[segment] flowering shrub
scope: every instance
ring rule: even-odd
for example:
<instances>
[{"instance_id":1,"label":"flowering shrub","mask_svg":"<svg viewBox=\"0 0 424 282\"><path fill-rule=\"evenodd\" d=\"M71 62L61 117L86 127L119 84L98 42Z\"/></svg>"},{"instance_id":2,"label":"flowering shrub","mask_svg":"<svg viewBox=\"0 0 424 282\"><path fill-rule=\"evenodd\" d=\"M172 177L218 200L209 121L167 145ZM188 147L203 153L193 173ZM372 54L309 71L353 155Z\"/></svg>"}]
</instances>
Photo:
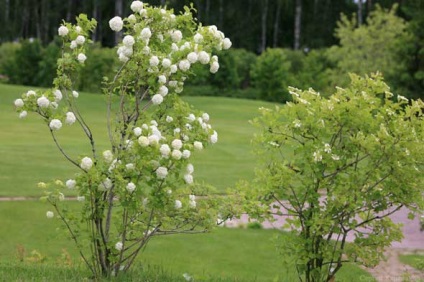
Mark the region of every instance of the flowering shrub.
<instances>
[{"instance_id":1,"label":"flowering shrub","mask_svg":"<svg viewBox=\"0 0 424 282\"><path fill-rule=\"evenodd\" d=\"M231 47L231 41L214 26L200 26L193 20L190 8L185 7L185 12L178 16L167 10L153 7L135 0L131 5L133 13L126 18L115 17L109 21L111 29L117 32L124 30L125 37L116 49L121 65L113 80L104 82L104 92L108 98L107 117L108 132L111 148L99 153L90 128L79 111L75 102L80 95L74 87L74 76L87 60L86 47L89 42L89 33L95 26L95 21L81 14L77 19L77 24L63 23L57 31L63 41L62 56L58 61L58 70L53 89L47 90L29 91L14 103L21 119L31 111L41 116L48 127L55 143L61 152L80 172L65 182L58 180L50 184L40 183L39 187L46 188L45 200L54 208L46 214L48 218L58 218L62 220L80 250L80 254L94 276L107 276L128 270L141 250L153 236L180 233L203 232L215 224L217 201L210 196L199 199L199 195L207 195L207 188L195 183L193 176L194 168L190 161L191 155L218 141L218 133L211 128L209 114L194 110L176 95L182 91L185 81L191 74L190 69L193 64L207 65L213 74L219 70L218 57L211 52ZM78 158L69 155L60 145L56 136L61 127L75 124L80 125L91 146L91 153ZM78 217L69 213L63 203L67 189L79 191L77 199L81 202L81 213Z\"/></svg>"},{"instance_id":2,"label":"flowering shrub","mask_svg":"<svg viewBox=\"0 0 424 282\"><path fill-rule=\"evenodd\" d=\"M399 95L395 96L379 76L362 78L352 75L351 86L345 89L338 88L335 94L326 99L312 89L304 91L289 87L294 100L285 106L272 109L261 108L261 115L253 122L263 130L257 137L258 153L263 162L252 185L246 185L246 205L251 216L272 219L272 215L287 216L286 225L297 235L285 240L281 250L285 258L293 257L301 281L331 281L344 262L356 262L368 266L376 265L383 257L384 248L402 238L400 225L393 223L389 216L405 206L409 209L412 215L424 209L423 193L424 181L422 174L424 167L424 124L423 120L424 104L421 100L409 100ZM348 244L348 234L354 239Z\"/></svg>"}]
</instances>

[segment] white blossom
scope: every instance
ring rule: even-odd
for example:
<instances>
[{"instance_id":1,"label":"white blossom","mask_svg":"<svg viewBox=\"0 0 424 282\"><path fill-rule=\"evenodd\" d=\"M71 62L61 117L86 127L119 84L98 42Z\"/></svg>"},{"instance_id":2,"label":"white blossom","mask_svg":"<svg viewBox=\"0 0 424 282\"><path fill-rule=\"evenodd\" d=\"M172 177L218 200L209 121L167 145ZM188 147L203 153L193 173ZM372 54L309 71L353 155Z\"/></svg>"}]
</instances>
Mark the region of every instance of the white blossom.
<instances>
[{"instance_id":1,"label":"white blossom","mask_svg":"<svg viewBox=\"0 0 424 282\"><path fill-rule=\"evenodd\" d=\"M203 113L202 116L203 121L208 122L210 119L209 114L205 113Z\"/></svg>"},{"instance_id":2,"label":"white blossom","mask_svg":"<svg viewBox=\"0 0 424 282\"><path fill-rule=\"evenodd\" d=\"M179 209L182 208L182 204L181 201L177 200L175 200L175 204L174 205L175 209Z\"/></svg>"},{"instance_id":3,"label":"white blossom","mask_svg":"<svg viewBox=\"0 0 424 282\"><path fill-rule=\"evenodd\" d=\"M185 60L181 60L178 65L179 69L180 69L184 72L190 69L191 64L190 63L188 60L184 59Z\"/></svg>"},{"instance_id":4,"label":"white blossom","mask_svg":"<svg viewBox=\"0 0 424 282\"><path fill-rule=\"evenodd\" d=\"M196 63L198 59L198 56L196 52L190 52L187 56L187 60L192 64Z\"/></svg>"},{"instance_id":5,"label":"white blossom","mask_svg":"<svg viewBox=\"0 0 424 282\"><path fill-rule=\"evenodd\" d=\"M177 87L178 85L178 81L172 80L173 81L169 81L168 84L170 87Z\"/></svg>"},{"instance_id":6,"label":"white blossom","mask_svg":"<svg viewBox=\"0 0 424 282\"><path fill-rule=\"evenodd\" d=\"M66 36L69 32L68 28L67 27L62 25L62 27L61 25L58 29L58 35L62 37Z\"/></svg>"},{"instance_id":7,"label":"white blossom","mask_svg":"<svg viewBox=\"0 0 424 282\"><path fill-rule=\"evenodd\" d=\"M160 138L157 135L153 134L149 136L148 135L148 139L151 146L152 145L158 144Z\"/></svg>"},{"instance_id":8,"label":"white blossom","mask_svg":"<svg viewBox=\"0 0 424 282\"><path fill-rule=\"evenodd\" d=\"M201 34L197 33L196 33L193 38L195 43L201 43L203 40L203 36Z\"/></svg>"},{"instance_id":9,"label":"white blossom","mask_svg":"<svg viewBox=\"0 0 424 282\"><path fill-rule=\"evenodd\" d=\"M183 150L182 155L182 156L184 159L188 159L190 157L191 153L189 150Z\"/></svg>"},{"instance_id":10,"label":"white blossom","mask_svg":"<svg viewBox=\"0 0 424 282\"><path fill-rule=\"evenodd\" d=\"M197 203L195 202L197 201L191 200L189 202L189 207L192 208L196 208Z\"/></svg>"},{"instance_id":11,"label":"white blossom","mask_svg":"<svg viewBox=\"0 0 424 282\"><path fill-rule=\"evenodd\" d=\"M172 148L173 148L178 150L182 148L183 144L181 140L179 139L174 139L171 143Z\"/></svg>"},{"instance_id":12,"label":"white blossom","mask_svg":"<svg viewBox=\"0 0 424 282\"><path fill-rule=\"evenodd\" d=\"M82 45L84 44L86 39L85 38L84 36L80 35L76 37L75 41L78 45Z\"/></svg>"},{"instance_id":13,"label":"white blossom","mask_svg":"<svg viewBox=\"0 0 424 282\"><path fill-rule=\"evenodd\" d=\"M185 174L184 177L185 182L188 184L192 184L193 182L193 176L190 174Z\"/></svg>"},{"instance_id":14,"label":"white blossom","mask_svg":"<svg viewBox=\"0 0 424 282\"><path fill-rule=\"evenodd\" d=\"M23 111L19 113L19 118L21 118L21 119L26 117L27 115L27 111Z\"/></svg>"},{"instance_id":15,"label":"white blossom","mask_svg":"<svg viewBox=\"0 0 424 282\"><path fill-rule=\"evenodd\" d=\"M82 28L80 26L76 26L75 29L75 30L79 35L82 31Z\"/></svg>"},{"instance_id":16,"label":"white blossom","mask_svg":"<svg viewBox=\"0 0 424 282\"><path fill-rule=\"evenodd\" d=\"M133 129L134 135L137 137L141 135L142 133L142 128L138 127L137 127Z\"/></svg>"},{"instance_id":17,"label":"white blossom","mask_svg":"<svg viewBox=\"0 0 424 282\"><path fill-rule=\"evenodd\" d=\"M109 23L110 28L114 31L117 32L121 31L123 27L123 22L121 17L117 16L116 16L110 20Z\"/></svg>"},{"instance_id":18,"label":"white blossom","mask_svg":"<svg viewBox=\"0 0 424 282\"><path fill-rule=\"evenodd\" d=\"M150 66L155 67L153 66L158 66L159 62L159 58L156 56L152 56L149 61Z\"/></svg>"},{"instance_id":19,"label":"white blossom","mask_svg":"<svg viewBox=\"0 0 424 282\"><path fill-rule=\"evenodd\" d=\"M112 181L108 178L106 178L100 183L99 188L102 190L107 190L111 189L113 185Z\"/></svg>"},{"instance_id":20,"label":"white blossom","mask_svg":"<svg viewBox=\"0 0 424 282\"><path fill-rule=\"evenodd\" d=\"M120 53L119 56L119 61L123 62L124 63L128 61L130 59L122 53Z\"/></svg>"},{"instance_id":21,"label":"white blossom","mask_svg":"<svg viewBox=\"0 0 424 282\"><path fill-rule=\"evenodd\" d=\"M79 97L79 93L76 91L72 91L72 94L74 98L78 98Z\"/></svg>"},{"instance_id":22,"label":"white blossom","mask_svg":"<svg viewBox=\"0 0 424 282\"><path fill-rule=\"evenodd\" d=\"M210 68L210 72L212 73L216 73L218 71L219 67L219 63L215 61L211 64Z\"/></svg>"},{"instance_id":23,"label":"white blossom","mask_svg":"<svg viewBox=\"0 0 424 282\"><path fill-rule=\"evenodd\" d=\"M190 163L189 163L186 168L186 170L188 174L192 174L194 171L194 166Z\"/></svg>"},{"instance_id":24,"label":"white blossom","mask_svg":"<svg viewBox=\"0 0 424 282\"><path fill-rule=\"evenodd\" d=\"M126 187L127 191L131 193L136 189L136 185L132 182L129 182Z\"/></svg>"},{"instance_id":25,"label":"white blossom","mask_svg":"<svg viewBox=\"0 0 424 282\"><path fill-rule=\"evenodd\" d=\"M171 73L175 73L179 70L178 69L177 65L174 64L170 66L170 71Z\"/></svg>"},{"instance_id":26,"label":"white blossom","mask_svg":"<svg viewBox=\"0 0 424 282\"><path fill-rule=\"evenodd\" d=\"M27 97L35 96L36 94L36 92L32 90L28 90L30 91L27 91L26 96Z\"/></svg>"},{"instance_id":27,"label":"white blossom","mask_svg":"<svg viewBox=\"0 0 424 282\"><path fill-rule=\"evenodd\" d=\"M130 7L133 12L137 12L136 13L141 11L142 8L143 10L143 2L139 1L134 1L132 2Z\"/></svg>"},{"instance_id":28,"label":"white blossom","mask_svg":"<svg viewBox=\"0 0 424 282\"><path fill-rule=\"evenodd\" d=\"M171 65L171 60L167 58L164 58L162 61L162 65L165 69L170 67Z\"/></svg>"},{"instance_id":29,"label":"white blossom","mask_svg":"<svg viewBox=\"0 0 424 282\"><path fill-rule=\"evenodd\" d=\"M50 101L45 96L41 96L41 97L37 99L37 105L41 108L46 108L50 105Z\"/></svg>"},{"instance_id":30,"label":"white blossom","mask_svg":"<svg viewBox=\"0 0 424 282\"><path fill-rule=\"evenodd\" d=\"M68 179L65 183L66 187L69 189L74 189L76 186L76 181L73 179Z\"/></svg>"},{"instance_id":31,"label":"white blossom","mask_svg":"<svg viewBox=\"0 0 424 282\"><path fill-rule=\"evenodd\" d=\"M132 47L135 43L134 37L130 35L126 35L123 39L123 44L127 47Z\"/></svg>"},{"instance_id":32,"label":"white blossom","mask_svg":"<svg viewBox=\"0 0 424 282\"><path fill-rule=\"evenodd\" d=\"M162 154L163 157L168 157L171 151L170 147L168 146L170 145L164 144L163 143L160 147L160 149L159 149L161 154Z\"/></svg>"},{"instance_id":33,"label":"white blossom","mask_svg":"<svg viewBox=\"0 0 424 282\"><path fill-rule=\"evenodd\" d=\"M180 160L182 156L182 152L179 150L173 150L171 154L171 157L176 160Z\"/></svg>"},{"instance_id":34,"label":"white blossom","mask_svg":"<svg viewBox=\"0 0 424 282\"><path fill-rule=\"evenodd\" d=\"M87 58L85 54L81 53L79 53L77 57L77 59L80 63L84 63Z\"/></svg>"},{"instance_id":35,"label":"white blossom","mask_svg":"<svg viewBox=\"0 0 424 282\"><path fill-rule=\"evenodd\" d=\"M317 151L313 153L313 156L314 162L321 162L322 160L322 155L320 151Z\"/></svg>"},{"instance_id":36,"label":"white blossom","mask_svg":"<svg viewBox=\"0 0 424 282\"><path fill-rule=\"evenodd\" d=\"M119 241L119 243L118 241L115 245L115 249L119 251L121 251L123 248L123 243Z\"/></svg>"},{"instance_id":37,"label":"white blossom","mask_svg":"<svg viewBox=\"0 0 424 282\"><path fill-rule=\"evenodd\" d=\"M145 147L149 146L150 142L150 139L144 136L140 136L138 139L138 143L139 143L141 147Z\"/></svg>"},{"instance_id":38,"label":"white blossom","mask_svg":"<svg viewBox=\"0 0 424 282\"><path fill-rule=\"evenodd\" d=\"M164 167L161 166L156 169L156 174L159 179L165 179L168 174L168 169L165 167Z\"/></svg>"},{"instance_id":39,"label":"white blossom","mask_svg":"<svg viewBox=\"0 0 424 282\"><path fill-rule=\"evenodd\" d=\"M136 166L132 163L129 163L125 165L126 169L129 170L133 170L135 167Z\"/></svg>"},{"instance_id":40,"label":"white blossom","mask_svg":"<svg viewBox=\"0 0 424 282\"><path fill-rule=\"evenodd\" d=\"M54 213L51 211L47 211L46 213L46 217L50 219L54 217Z\"/></svg>"},{"instance_id":41,"label":"white blossom","mask_svg":"<svg viewBox=\"0 0 424 282\"><path fill-rule=\"evenodd\" d=\"M327 143L325 144L324 145L324 151L327 153L331 153L332 149L331 150L331 145Z\"/></svg>"},{"instance_id":42,"label":"white blossom","mask_svg":"<svg viewBox=\"0 0 424 282\"><path fill-rule=\"evenodd\" d=\"M158 105L162 103L163 101L163 96L159 94L155 94L152 98L152 102L153 104Z\"/></svg>"},{"instance_id":43,"label":"white blossom","mask_svg":"<svg viewBox=\"0 0 424 282\"><path fill-rule=\"evenodd\" d=\"M174 134L177 134L181 132L181 129L179 128L175 128L174 130Z\"/></svg>"},{"instance_id":44,"label":"white blossom","mask_svg":"<svg viewBox=\"0 0 424 282\"><path fill-rule=\"evenodd\" d=\"M158 77L158 82L162 84L165 84L166 83L166 79L167 80L165 75L161 75L159 76Z\"/></svg>"},{"instance_id":45,"label":"white blossom","mask_svg":"<svg viewBox=\"0 0 424 282\"><path fill-rule=\"evenodd\" d=\"M166 122L170 123L171 121L172 123L173 119L171 116L167 116L166 118Z\"/></svg>"},{"instance_id":46,"label":"white blossom","mask_svg":"<svg viewBox=\"0 0 424 282\"><path fill-rule=\"evenodd\" d=\"M144 27L140 34L142 40L145 41L149 40L152 34L150 28L148 27L145 28Z\"/></svg>"},{"instance_id":47,"label":"white blossom","mask_svg":"<svg viewBox=\"0 0 424 282\"><path fill-rule=\"evenodd\" d=\"M197 150L202 150L203 148L203 144L201 142L197 141L195 141L194 144L194 148Z\"/></svg>"},{"instance_id":48,"label":"white blossom","mask_svg":"<svg viewBox=\"0 0 424 282\"><path fill-rule=\"evenodd\" d=\"M23 100L19 98L20 99L16 99L14 102L14 105L18 108L22 107L24 106L24 102Z\"/></svg>"},{"instance_id":49,"label":"white blossom","mask_svg":"<svg viewBox=\"0 0 424 282\"><path fill-rule=\"evenodd\" d=\"M132 14L127 17L129 23L133 24L136 23L136 18L134 14Z\"/></svg>"},{"instance_id":50,"label":"white blossom","mask_svg":"<svg viewBox=\"0 0 424 282\"><path fill-rule=\"evenodd\" d=\"M400 95L397 95L397 97L398 101L409 102L408 98L405 97Z\"/></svg>"},{"instance_id":51,"label":"white blossom","mask_svg":"<svg viewBox=\"0 0 424 282\"><path fill-rule=\"evenodd\" d=\"M175 52L179 50L178 45L174 43L172 43L171 45L171 49L174 53Z\"/></svg>"},{"instance_id":52,"label":"white blossom","mask_svg":"<svg viewBox=\"0 0 424 282\"><path fill-rule=\"evenodd\" d=\"M114 157L112 151L108 150L106 150L102 153L103 157L107 163L111 163L113 161Z\"/></svg>"},{"instance_id":53,"label":"white blossom","mask_svg":"<svg viewBox=\"0 0 424 282\"><path fill-rule=\"evenodd\" d=\"M223 42L222 40L223 48L224 49L229 49L232 45L232 43L230 39L228 38L224 38Z\"/></svg>"},{"instance_id":54,"label":"white blossom","mask_svg":"<svg viewBox=\"0 0 424 282\"><path fill-rule=\"evenodd\" d=\"M88 157L85 157L81 160L80 167L85 170L90 170L92 168L93 164L93 163L92 159Z\"/></svg>"},{"instance_id":55,"label":"white blossom","mask_svg":"<svg viewBox=\"0 0 424 282\"><path fill-rule=\"evenodd\" d=\"M54 98L55 96L55 101L57 102L61 101L63 97L62 92L58 89L57 89L53 92Z\"/></svg>"},{"instance_id":56,"label":"white blossom","mask_svg":"<svg viewBox=\"0 0 424 282\"><path fill-rule=\"evenodd\" d=\"M338 155L334 154L332 154L331 158L336 161L341 159L340 158Z\"/></svg>"},{"instance_id":57,"label":"white blossom","mask_svg":"<svg viewBox=\"0 0 424 282\"><path fill-rule=\"evenodd\" d=\"M295 128L300 128L302 125L301 121L297 119L293 121L293 122Z\"/></svg>"},{"instance_id":58,"label":"white blossom","mask_svg":"<svg viewBox=\"0 0 424 282\"><path fill-rule=\"evenodd\" d=\"M73 49L75 49L78 45L76 41L74 40L72 40L70 44L70 48Z\"/></svg>"},{"instance_id":59,"label":"white blossom","mask_svg":"<svg viewBox=\"0 0 424 282\"><path fill-rule=\"evenodd\" d=\"M62 127L62 123L61 121L57 119L54 119L50 121L49 126L52 130L58 130Z\"/></svg>"},{"instance_id":60,"label":"white blossom","mask_svg":"<svg viewBox=\"0 0 424 282\"><path fill-rule=\"evenodd\" d=\"M76 118L73 112L67 112L66 115L65 123L69 125L72 125L74 122L75 124Z\"/></svg>"},{"instance_id":61,"label":"white blossom","mask_svg":"<svg viewBox=\"0 0 424 282\"><path fill-rule=\"evenodd\" d=\"M177 42L177 43L182 40L182 34L180 30L176 30L171 33L171 38L173 42Z\"/></svg>"},{"instance_id":62,"label":"white blossom","mask_svg":"<svg viewBox=\"0 0 424 282\"><path fill-rule=\"evenodd\" d=\"M218 134L215 130L214 132L210 137L210 142L213 144L217 143L218 139Z\"/></svg>"},{"instance_id":63,"label":"white blossom","mask_svg":"<svg viewBox=\"0 0 424 282\"><path fill-rule=\"evenodd\" d=\"M198 59L201 64L208 64L210 61L210 57L208 53L204 51L200 51L198 55Z\"/></svg>"},{"instance_id":64,"label":"white blossom","mask_svg":"<svg viewBox=\"0 0 424 282\"><path fill-rule=\"evenodd\" d=\"M189 122L193 122L197 119L196 118L194 114L189 114L189 116L187 118Z\"/></svg>"}]
</instances>

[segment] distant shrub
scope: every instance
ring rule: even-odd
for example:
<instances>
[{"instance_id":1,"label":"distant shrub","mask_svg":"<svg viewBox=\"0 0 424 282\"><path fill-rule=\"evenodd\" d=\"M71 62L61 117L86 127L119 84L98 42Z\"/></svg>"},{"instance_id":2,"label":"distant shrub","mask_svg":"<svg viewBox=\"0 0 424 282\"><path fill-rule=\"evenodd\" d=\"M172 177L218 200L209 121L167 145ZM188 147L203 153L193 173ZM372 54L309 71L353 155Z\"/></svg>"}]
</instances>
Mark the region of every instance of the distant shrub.
<instances>
[{"instance_id":1,"label":"distant shrub","mask_svg":"<svg viewBox=\"0 0 424 282\"><path fill-rule=\"evenodd\" d=\"M2 80L7 80L8 77L11 70L13 70L16 68L14 60L16 52L21 48L21 44L19 43L11 42L7 42L0 45L0 75L4 76Z\"/></svg>"},{"instance_id":2,"label":"distant shrub","mask_svg":"<svg viewBox=\"0 0 424 282\"><path fill-rule=\"evenodd\" d=\"M36 74L37 78L37 86L41 86L46 87L51 85L56 74L56 63L61 51L59 43L56 39L49 44L44 49L42 53L42 59L39 63L39 67Z\"/></svg>"},{"instance_id":3,"label":"distant shrub","mask_svg":"<svg viewBox=\"0 0 424 282\"><path fill-rule=\"evenodd\" d=\"M247 228L250 229L262 229L263 227L261 223L256 221L257 222L250 222L247 224Z\"/></svg>"},{"instance_id":4,"label":"distant shrub","mask_svg":"<svg viewBox=\"0 0 424 282\"><path fill-rule=\"evenodd\" d=\"M259 89L261 98L265 100L283 102L290 100L289 94L287 90L289 72L291 65L285 52L283 49L275 48L277 49L268 49L259 56L256 61L251 70L252 81L255 88Z\"/></svg>"}]
</instances>

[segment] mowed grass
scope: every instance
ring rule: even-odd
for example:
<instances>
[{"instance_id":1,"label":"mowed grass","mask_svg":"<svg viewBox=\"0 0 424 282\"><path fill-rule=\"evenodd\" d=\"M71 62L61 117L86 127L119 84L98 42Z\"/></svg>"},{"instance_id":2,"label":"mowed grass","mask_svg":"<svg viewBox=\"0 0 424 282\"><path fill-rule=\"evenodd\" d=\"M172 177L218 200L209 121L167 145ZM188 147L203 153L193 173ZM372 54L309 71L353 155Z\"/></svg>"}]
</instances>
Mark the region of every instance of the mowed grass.
<instances>
[{"instance_id":1,"label":"mowed grass","mask_svg":"<svg viewBox=\"0 0 424 282\"><path fill-rule=\"evenodd\" d=\"M77 171L59 152L53 142L46 124L34 114L30 114L24 119L19 119L12 103L31 87L25 87L0 84L0 191L0 196L40 196L40 191L36 189L36 184L40 181L47 182L56 179L67 180ZM250 142L255 130L248 122L258 114L258 107L270 107L274 105L267 102L225 98L209 97L184 97L193 106L210 114L212 126L219 132L219 143L193 155L193 162L195 166L195 177L216 187L219 192L224 192L228 187L233 186L239 179L252 179L255 161ZM109 148L106 125L106 103L103 95L82 93L78 99L78 104L83 115L93 132L98 150L101 151ZM66 151L74 158L81 157L90 152L90 148L87 139L77 125L63 127L58 133L58 139Z\"/></svg>"},{"instance_id":2,"label":"mowed grass","mask_svg":"<svg viewBox=\"0 0 424 282\"><path fill-rule=\"evenodd\" d=\"M424 253L418 253L416 254L400 255L399 258L402 263L407 264L419 270L420 270L424 271Z\"/></svg>"},{"instance_id":3,"label":"mowed grass","mask_svg":"<svg viewBox=\"0 0 424 282\"><path fill-rule=\"evenodd\" d=\"M276 248L277 237L282 241L289 234L275 230L238 229L218 228L209 233L190 235L178 235L154 237L139 258L138 263L130 277L139 277L141 266L151 266L155 268L154 272L163 271L173 279L168 281L183 281L182 274L187 273L199 281L297 281L295 267L291 264L283 263ZM46 218L45 213L49 208L48 204L37 201L20 201L18 202L0 202L0 221L5 228L0 229L0 236L2 240L0 247L0 277L11 277L7 281L23 281L35 275L48 279L35 279L35 281L49 281L62 275L72 281L80 281L89 274L82 264L76 250L67 233L62 230L59 220ZM372 281L371 276L356 266L346 265L341 273L337 275L337 281L356 281L360 278L364 281ZM34 256L33 251L37 252L44 258L43 262L29 262ZM71 256L72 268L66 267L66 260L63 255L67 253ZM25 250L25 262L20 262L18 249ZM69 202L70 208L77 208L80 203L74 202Z\"/></svg>"}]
</instances>

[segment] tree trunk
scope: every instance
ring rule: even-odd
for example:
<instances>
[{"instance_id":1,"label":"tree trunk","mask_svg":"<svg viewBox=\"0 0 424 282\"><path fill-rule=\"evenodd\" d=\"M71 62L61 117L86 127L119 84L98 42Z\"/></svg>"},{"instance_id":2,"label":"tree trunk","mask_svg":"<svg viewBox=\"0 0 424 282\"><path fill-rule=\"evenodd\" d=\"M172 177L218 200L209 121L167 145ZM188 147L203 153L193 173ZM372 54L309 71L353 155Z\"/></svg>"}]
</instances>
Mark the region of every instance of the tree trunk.
<instances>
[{"instance_id":1,"label":"tree trunk","mask_svg":"<svg viewBox=\"0 0 424 282\"><path fill-rule=\"evenodd\" d=\"M122 17L123 11L123 0L115 0L115 16L119 16ZM118 32L115 32L115 40L114 44L117 45L120 40L120 39L122 36L122 31Z\"/></svg>"},{"instance_id":2,"label":"tree trunk","mask_svg":"<svg viewBox=\"0 0 424 282\"><path fill-rule=\"evenodd\" d=\"M358 0L358 14L357 12L358 20L358 26L361 26L363 22L363 5L362 0Z\"/></svg>"},{"instance_id":3,"label":"tree trunk","mask_svg":"<svg viewBox=\"0 0 424 282\"><path fill-rule=\"evenodd\" d=\"M278 0L277 2L277 6L274 25L273 43L273 47L276 48L278 44L279 26L280 23L281 7L282 0Z\"/></svg>"},{"instance_id":4,"label":"tree trunk","mask_svg":"<svg viewBox=\"0 0 424 282\"><path fill-rule=\"evenodd\" d=\"M266 41L267 22L268 4L268 0L264 0L264 3L262 7L261 27L261 43L259 51L261 54L266 48Z\"/></svg>"},{"instance_id":5,"label":"tree trunk","mask_svg":"<svg viewBox=\"0 0 424 282\"><path fill-rule=\"evenodd\" d=\"M92 39L94 42L98 40L98 32L100 28L101 24L101 21L99 13L99 0L94 0L93 3L93 9L92 16L98 23L98 24L94 30L92 34Z\"/></svg>"},{"instance_id":6,"label":"tree trunk","mask_svg":"<svg viewBox=\"0 0 424 282\"><path fill-rule=\"evenodd\" d=\"M294 50L299 50L300 46L301 30L301 24L302 8L302 4L301 0L296 0L295 10L295 14L294 33Z\"/></svg>"},{"instance_id":7,"label":"tree trunk","mask_svg":"<svg viewBox=\"0 0 424 282\"><path fill-rule=\"evenodd\" d=\"M73 0L68 0L67 6L66 17L66 21L69 22L71 21L71 18L73 14Z\"/></svg>"},{"instance_id":8,"label":"tree trunk","mask_svg":"<svg viewBox=\"0 0 424 282\"><path fill-rule=\"evenodd\" d=\"M224 15L223 0L219 0L219 18L218 23L219 29L223 30L223 21Z\"/></svg>"},{"instance_id":9,"label":"tree trunk","mask_svg":"<svg viewBox=\"0 0 424 282\"><path fill-rule=\"evenodd\" d=\"M210 0L206 0L205 14L206 18L204 19L206 19L206 23L209 24L210 22Z\"/></svg>"},{"instance_id":10,"label":"tree trunk","mask_svg":"<svg viewBox=\"0 0 424 282\"><path fill-rule=\"evenodd\" d=\"M9 22L10 6L10 0L5 0L5 5L4 18L4 22L7 23Z\"/></svg>"}]
</instances>

